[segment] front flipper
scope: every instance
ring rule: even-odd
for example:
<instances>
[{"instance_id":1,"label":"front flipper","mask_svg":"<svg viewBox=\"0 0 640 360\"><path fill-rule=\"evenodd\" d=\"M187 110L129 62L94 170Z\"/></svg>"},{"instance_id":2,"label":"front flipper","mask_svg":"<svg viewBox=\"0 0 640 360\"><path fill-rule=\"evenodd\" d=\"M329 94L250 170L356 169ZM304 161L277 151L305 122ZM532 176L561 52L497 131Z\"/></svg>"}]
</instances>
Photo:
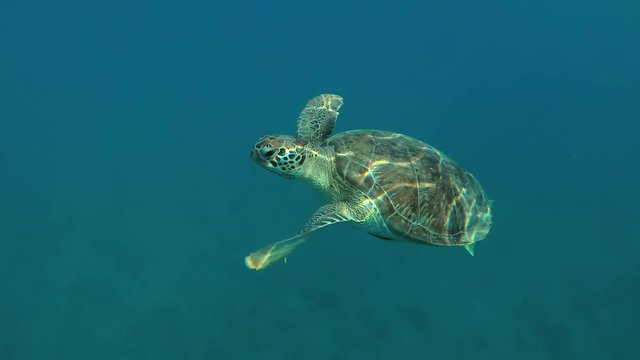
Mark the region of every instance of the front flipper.
<instances>
[{"instance_id":1,"label":"front flipper","mask_svg":"<svg viewBox=\"0 0 640 360\"><path fill-rule=\"evenodd\" d=\"M271 244L248 255L245 259L246 266L251 269L260 270L265 268L285 257L306 240L307 236L312 232L329 225L341 222L353 220L348 214L346 205L340 203L338 204L329 204L322 207L311 217L302 229L297 236Z\"/></svg>"},{"instance_id":2,"label":"front flipper","mask_svg":"<svg viewBox=\"0 0 640 360\"><path fill-rule=\"evenodd\" d=\"M343 103L341 96L330 94L322 94L310 100L302 111L299 116L297 127L298 133L298 137L312 144L318 144L325 140L332 132L338 116L338 111Z\"/></svg>"},{"instance_id":3,"label":"front flipper","mask_svg":"<svg viewBox=\"0 0 640 360\"><path fill-rule=\"evenodd\" d=\"M300 235L274 243L252 253L245 257L245 263L247 267L251 269L260 270L285 257L307 239L305 235Z\"/></svg>"}]
</instances>

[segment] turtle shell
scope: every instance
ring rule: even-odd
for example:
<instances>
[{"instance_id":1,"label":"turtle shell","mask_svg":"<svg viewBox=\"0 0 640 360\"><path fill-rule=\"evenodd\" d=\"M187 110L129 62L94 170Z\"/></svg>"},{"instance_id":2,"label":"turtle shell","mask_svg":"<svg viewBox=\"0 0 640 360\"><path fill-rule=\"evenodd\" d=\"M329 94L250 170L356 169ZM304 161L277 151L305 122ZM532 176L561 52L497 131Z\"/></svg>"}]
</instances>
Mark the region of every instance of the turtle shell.
<instances>
[{"instance_id":1,"label":"turtle shell","mask_svg":"<svg viewBox=\"0 0 640 360\"><path fill-rule=\"evenodd\" d=\"M401 134L374 130L354 130L337 134L326 140L325 145L332 147L335 152L335 162L337 173L346 183L367 196L378 208L380 217L393 237L429 244L446 246L465 245L481 240L488 233L491 223L490 203L477 180L468 172L436 149L420 141Z\"/></svg>"}]
</instances>

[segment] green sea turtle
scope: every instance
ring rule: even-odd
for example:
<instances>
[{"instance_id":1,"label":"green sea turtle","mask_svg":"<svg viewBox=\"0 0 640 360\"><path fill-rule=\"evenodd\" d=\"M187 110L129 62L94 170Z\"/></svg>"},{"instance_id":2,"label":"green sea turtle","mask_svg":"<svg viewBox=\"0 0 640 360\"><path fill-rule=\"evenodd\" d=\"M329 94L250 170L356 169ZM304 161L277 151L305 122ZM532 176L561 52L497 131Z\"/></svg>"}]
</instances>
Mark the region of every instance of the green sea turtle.
<instances>
[{"instance_id":1,"label":"green sea turtle","mask_svg":"<svg viewBox=\"0 0 640 360\"><path fill-rule=\"evenodd\" d=\"M297 137L282 135L270 135L260 138L252 150L252 158L259 164L269 170L287 178L299 178L309 183L318 190L326 204L316 211L296 236L267 246L247 256L244 261L249 268L260 270L287 256L314 231L329 225L342 222L352 222L374 236L390 240L404 240L424 244L446 246L463 246L472 256L474 243L486 237L491 225L490 202L476 179L456 163L434 148L420 141L401 134L375 130L353 130L331 136L343 100L339 95L323 94L310 100L300 114L297 125Z\"/></svg>"}]
</instances>

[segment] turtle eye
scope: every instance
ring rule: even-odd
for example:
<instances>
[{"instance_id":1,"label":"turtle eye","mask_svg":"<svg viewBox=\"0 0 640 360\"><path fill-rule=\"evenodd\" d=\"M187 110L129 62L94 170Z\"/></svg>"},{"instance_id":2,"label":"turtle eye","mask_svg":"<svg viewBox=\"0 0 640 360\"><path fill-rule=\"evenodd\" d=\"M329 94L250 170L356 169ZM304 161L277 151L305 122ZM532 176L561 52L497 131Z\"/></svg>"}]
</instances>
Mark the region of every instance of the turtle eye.
<instances>
[{"instance_id":1,"label":"turtle eye","mask_svg":"<svg viewBox=\"0 0 640 360\"><path fill-rule=\"evenodd\" d=\"M269 159L274 155L275 151L275 149L267 150L269 151L264 152L264 148L262 154L264 158Z\"/></svg>"}]
</instances>

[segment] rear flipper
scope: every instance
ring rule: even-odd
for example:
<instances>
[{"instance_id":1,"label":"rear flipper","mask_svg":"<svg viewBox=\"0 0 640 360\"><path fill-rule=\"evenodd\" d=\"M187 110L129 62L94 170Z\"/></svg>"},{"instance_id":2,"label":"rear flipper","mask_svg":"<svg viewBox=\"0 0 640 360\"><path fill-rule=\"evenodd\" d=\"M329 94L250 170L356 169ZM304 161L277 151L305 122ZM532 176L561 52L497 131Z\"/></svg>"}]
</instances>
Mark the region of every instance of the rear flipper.
<instances>
[{"instance_id":1,"label":"rear flipper","mask_svg":"<svg viewBox=\"0 0 640 360\"><path fill-rule=\"evenodd\" d=\"M469 243L471 244L464 245L464 246L468 253L472 256L474 256L474 244L476 243Z\"/></svg>"}]
</instances>

